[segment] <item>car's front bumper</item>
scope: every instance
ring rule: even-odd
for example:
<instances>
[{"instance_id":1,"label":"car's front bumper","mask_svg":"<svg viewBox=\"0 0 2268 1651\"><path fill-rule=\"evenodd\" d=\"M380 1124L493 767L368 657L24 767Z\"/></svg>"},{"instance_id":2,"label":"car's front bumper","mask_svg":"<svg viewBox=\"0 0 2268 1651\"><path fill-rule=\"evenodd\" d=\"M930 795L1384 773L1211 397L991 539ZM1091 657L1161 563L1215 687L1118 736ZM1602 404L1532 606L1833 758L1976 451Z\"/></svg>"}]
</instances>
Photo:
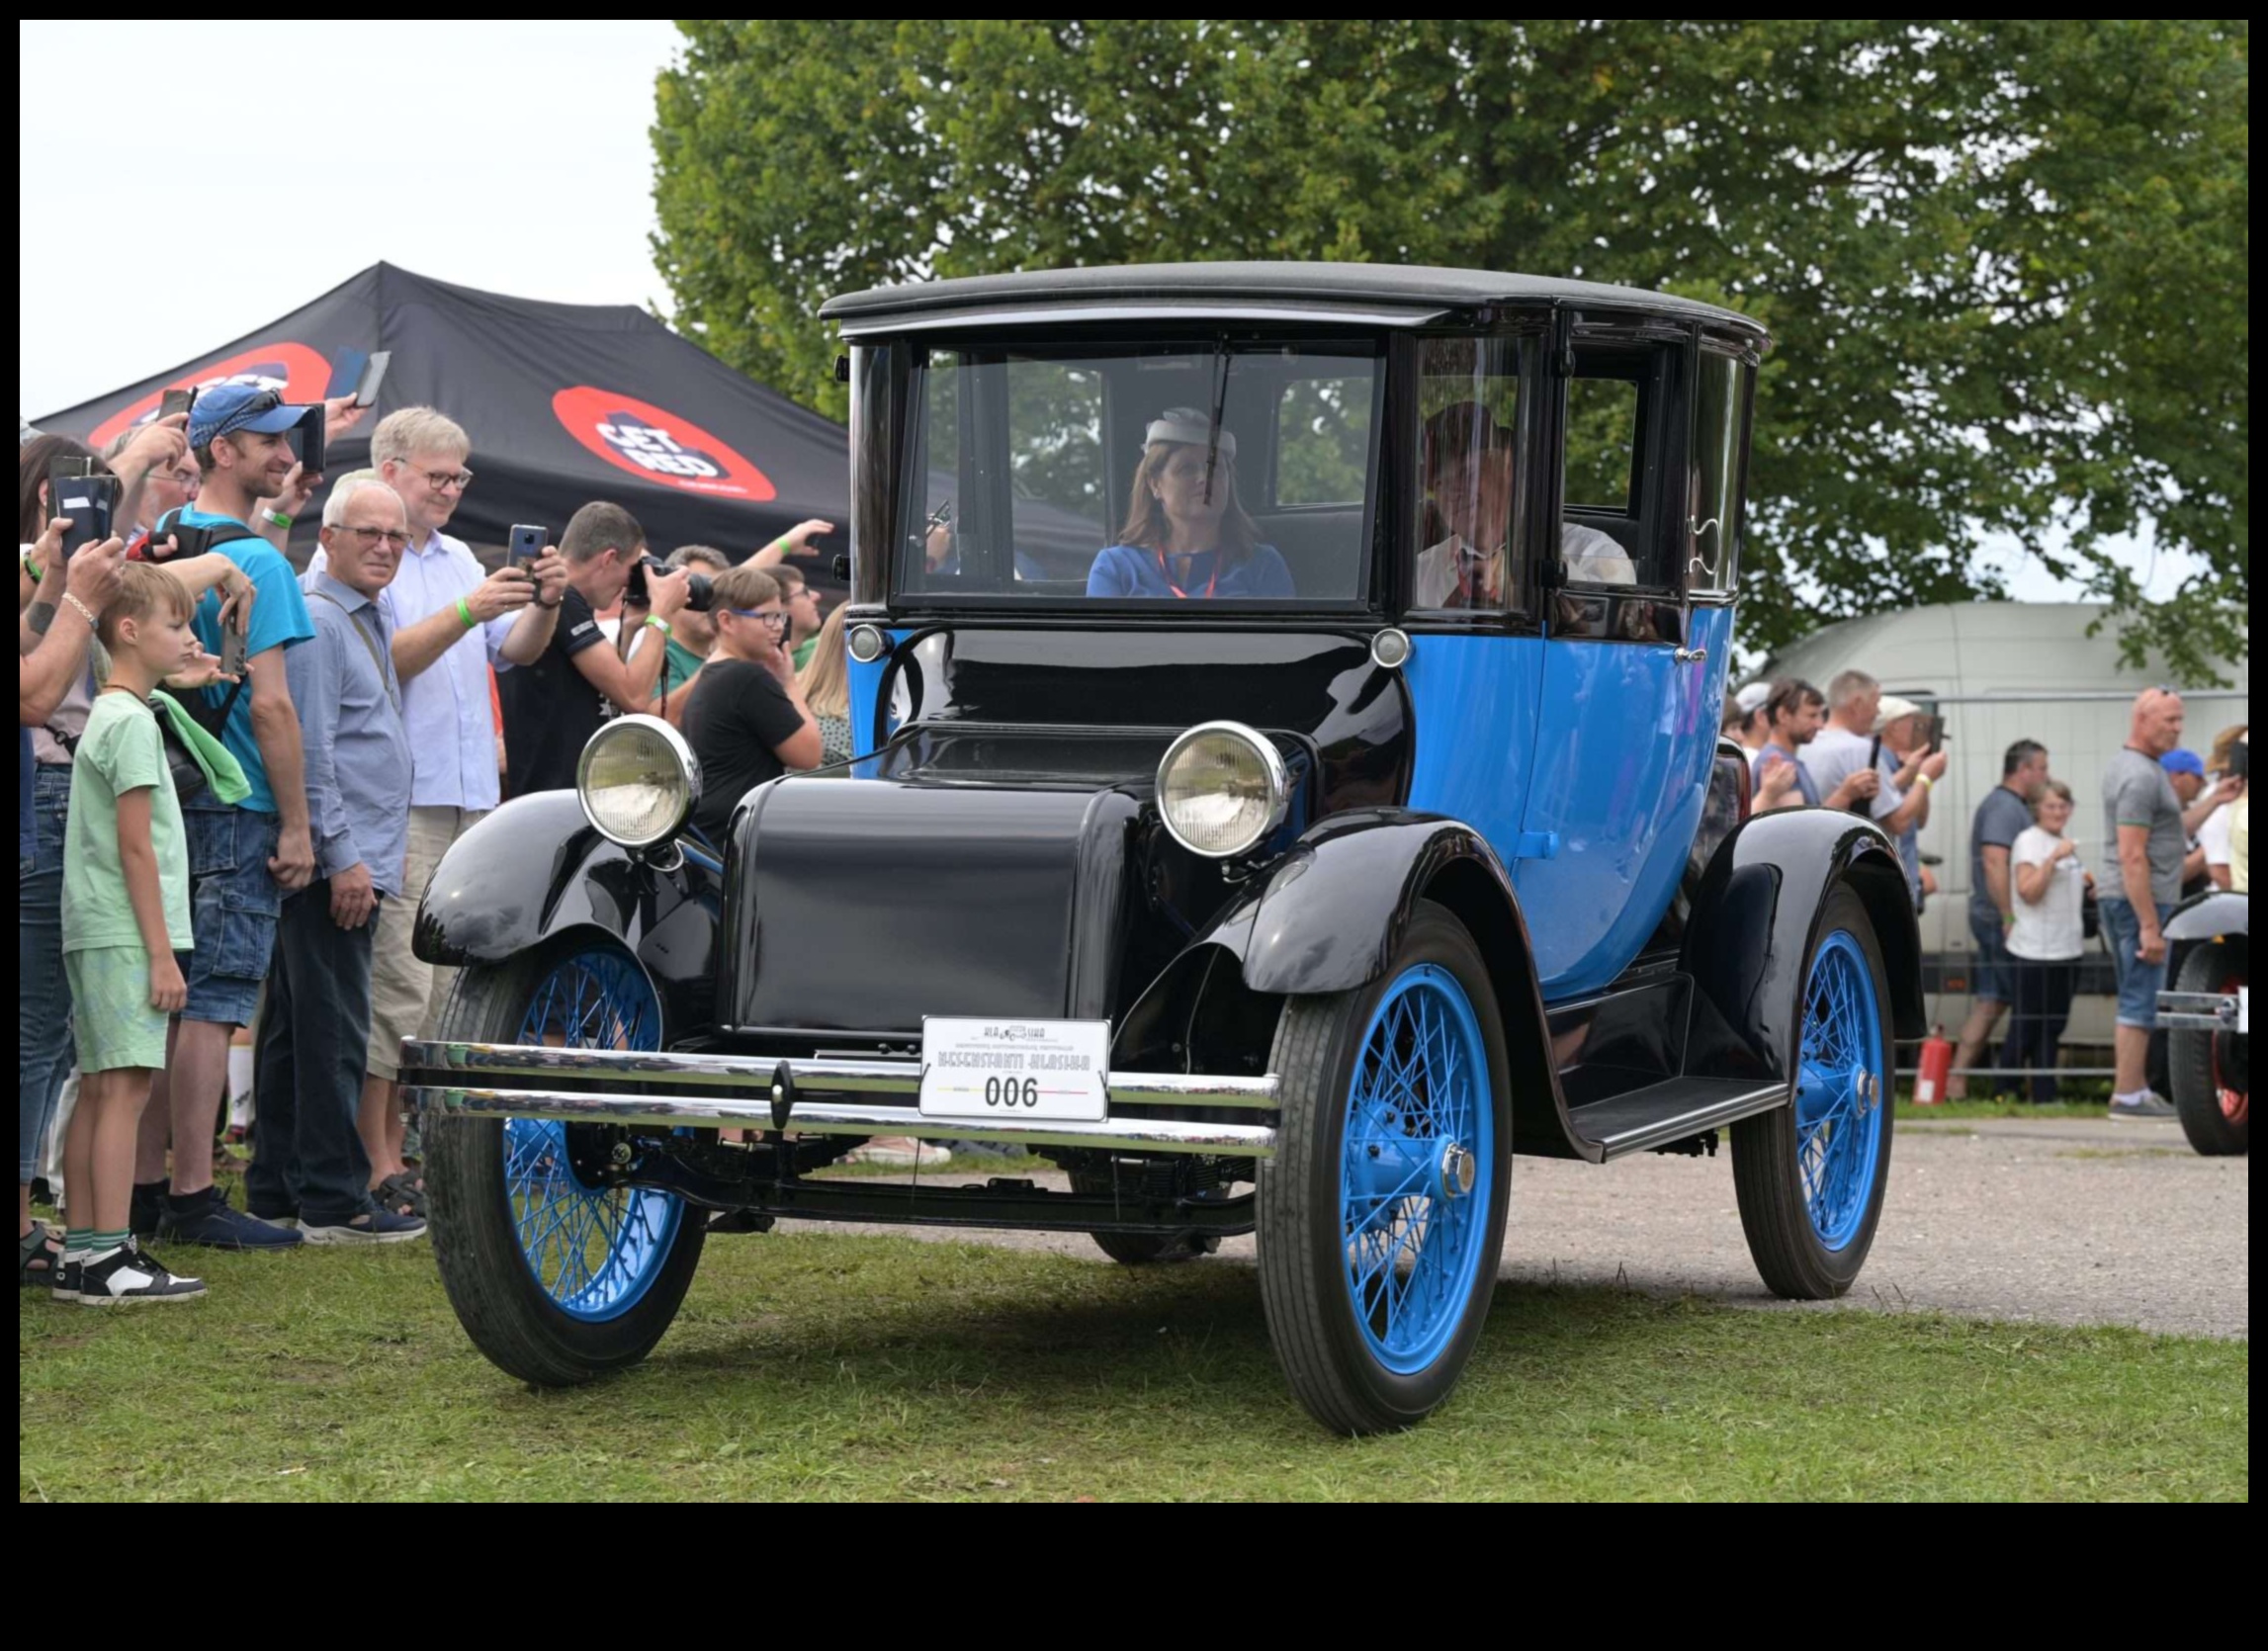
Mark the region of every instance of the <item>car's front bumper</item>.
<instances>
[{"instance_id":1,"label":"car's front bumper","mask_svg":"<svg viewBox=\"0 0 2268 1651\"><path fill-rule=\"evenodd\" d=\"M2160 1028L2217 1032L2234 1032L2239 1029L2242 1004L2238 993L2205 993L2166 991L2158 994L2156 1020Z\"/></svg>"},{"instance_id":2,"label":"car's front bumper","mask_svg":"<svg viewBox=\"0 0 2268 1651\"><path fill-rule=\"evenodd\" d=\"M400 1064L405 1099L428 1115L538 1118L656 1127L783 1129L799 1133L982 1140L1029 1146L1082 1147L1120 1153L1171 1153L1263 1159L1274 1154L1277 1079L1113 1072L1108 1079L1108 1117L1098 1122L922 1116L916 1107L921 1064L913 1060L765 1059L735 1056L405 1040ZM1227 1122L1188 1116L1222 1109L1241 1114Z\"/></svg>"}]
</instances>

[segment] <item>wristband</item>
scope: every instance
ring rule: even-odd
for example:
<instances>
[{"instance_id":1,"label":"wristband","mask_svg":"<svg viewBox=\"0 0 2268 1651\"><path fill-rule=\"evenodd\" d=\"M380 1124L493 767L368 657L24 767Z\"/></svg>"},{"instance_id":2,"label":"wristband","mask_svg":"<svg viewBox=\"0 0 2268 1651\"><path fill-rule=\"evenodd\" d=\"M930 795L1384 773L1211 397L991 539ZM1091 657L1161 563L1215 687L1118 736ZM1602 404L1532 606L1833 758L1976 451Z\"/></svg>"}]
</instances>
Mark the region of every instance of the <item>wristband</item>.
<instances>
[{"instance_id":1,"label":"wristband","mask_svg":"<svg viewBox=\"0 0 2268 1651\"><path fill-rule=\"evenodd\" d=\"M75 594L66 590L62 595L62 600L81 617L91 632L98 628L98 616Z\"/></svg>"},{"instance_id":2,"label":"wristband","mask_svg":"<svg viewBox=\"0 0 2268 1651\"><path fill-rule=\"evenodd\" d=\"M41 565L28 549L21 557L21 566L36 584L44 580L44 570Z\"/></svg>"},{"instance_id":3,"label":"wristband","mask_svg":"<svg viewBox=\"0 0 2268 1651\"><path fill-rule=\"evenodd\" d=\"M294 517L269 508L262 512L264 519L271 524L279 528L288 529L293 525Z\"/></svg>"},{"instance_id":4,"label":"wristband","mask_svg":"<svg viewBox=\"0 0 2268 1651\"><path fill-rule=\"evenodd\" d=\"M660 618L649 615L644 622L644 627L659 631L666 638L673 637L673 632L671 626Z\"/></svg>"},{"instance_id":5,"label":"wristband","mask_svg":"<svg viewBox=\"0 0 2268 1651\"><path fill-rule=\"evenodd\" d=\"M791 554L788 538L784 536L774 542L773 548L777 549L783 558Z\"/></svg>"},{"instance_id":6,"label":"wristband","mask_svg":"<svg viewBox=\"0 0 2268 1651\"><path fill-rule=\"evenodd\" d=\"M456 602L456 611L467 630L476 629L479 623L471 611L468 599L462 595Z\"/></svg>"},{"instance_id":7,"label":"wristband","mask_svg":"<svg viewBox=\"0 0 2268 1651\"><path fill-rule=\"evenodd\" d=\"M1934 788L1934 778L1925 773L1917 776L1917 783L1926 791Z\"/></svg>"}]
</instances>

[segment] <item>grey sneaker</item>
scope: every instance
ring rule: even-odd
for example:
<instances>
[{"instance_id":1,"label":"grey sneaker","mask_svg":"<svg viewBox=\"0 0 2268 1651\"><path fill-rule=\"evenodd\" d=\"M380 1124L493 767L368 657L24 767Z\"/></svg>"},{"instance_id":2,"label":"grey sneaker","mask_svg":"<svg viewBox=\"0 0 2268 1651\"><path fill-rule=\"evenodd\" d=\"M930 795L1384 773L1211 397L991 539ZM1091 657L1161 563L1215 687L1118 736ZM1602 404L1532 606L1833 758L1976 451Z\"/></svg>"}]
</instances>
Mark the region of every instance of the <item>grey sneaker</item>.
<instances>
[{"instance_id":1,"label":"grey sneaker","mask_svg":"<svg viewBox=\"0 0 2268 1651\"><path fill-rule=\"evenodd\" d=\"M2145 1120L2170 1119L2177 1115L2176 1108L2167 1100L2153 1091L2144 1091L2138 1099L2124 1101L2114 1098L2108 1109L2108 1116L2113 1119L2141 1119Z\"/></svg>"}]
</instances>

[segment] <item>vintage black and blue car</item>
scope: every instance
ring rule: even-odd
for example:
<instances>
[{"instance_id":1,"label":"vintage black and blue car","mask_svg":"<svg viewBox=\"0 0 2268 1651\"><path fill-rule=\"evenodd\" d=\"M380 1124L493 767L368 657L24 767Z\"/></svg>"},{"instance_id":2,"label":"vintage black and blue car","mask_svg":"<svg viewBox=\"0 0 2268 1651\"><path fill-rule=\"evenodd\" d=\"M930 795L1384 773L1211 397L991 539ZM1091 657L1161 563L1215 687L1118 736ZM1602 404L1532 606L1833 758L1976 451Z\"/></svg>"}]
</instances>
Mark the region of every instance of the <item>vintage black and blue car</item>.
<instances>
[{"instance_id":1,"label":"vintage black and blue car","mask_svg":"<svg viewBox=\"0 0 2268 1651\"><path fill-rule=\"evenodd\" d=\"M1766 1284L1799 1299L1845 1292L1872 1245L1889 1166L1891 1040L1922 1032L1914 911L1891 847L1869 822L1812 808L1750 815L1743 754L1719 741L1761 328L1736 312L1644 291L1479 271L1224 262L1026 274L858 292L826 307L847 341L854 513L848 633L856 757L753 789L713 841L690 825L701 776L671 729L635 715L604 727L583 754L580 789L514 800L466 836L439 867L417 917L420 955L463 968L438 1039L408 1047L403 1072L426 1118L436 1259L468 1335L504 1371L538 1385L577 1383L643 1359L672 1321L709 1236L786 1218L1083 1231L1123 1263L1177 1261L1255 1232L1265 1316L1293 1394L1326 1427L1352 1434L1411 1425L1445 1399L1476 1343L1498 1274L1516 1153L1607 1164L1646 1151L1708 1155L1727 1131L1741 1220ZM899 1183L813 1173L877 1134L1019 1144L1060 1170L1037 1179L929 1173Z\"/></svg>"},{"instance_id":2,"label":"vintage black and blue car","mask_svg":"<svg viewBox=\"0 0 2268 1651\"><path fill-rule=\"evenodd\" d=\"M2176 1113L2192 1148L2205 1157L2248 1154L2248 894L2214 888L2185 901L2166 920L2164 932L2169 943L2186 946L2172 989L2158 994L2158 1024L2168 1030L2168 1073Z\"/></svg>"}]
</instances>

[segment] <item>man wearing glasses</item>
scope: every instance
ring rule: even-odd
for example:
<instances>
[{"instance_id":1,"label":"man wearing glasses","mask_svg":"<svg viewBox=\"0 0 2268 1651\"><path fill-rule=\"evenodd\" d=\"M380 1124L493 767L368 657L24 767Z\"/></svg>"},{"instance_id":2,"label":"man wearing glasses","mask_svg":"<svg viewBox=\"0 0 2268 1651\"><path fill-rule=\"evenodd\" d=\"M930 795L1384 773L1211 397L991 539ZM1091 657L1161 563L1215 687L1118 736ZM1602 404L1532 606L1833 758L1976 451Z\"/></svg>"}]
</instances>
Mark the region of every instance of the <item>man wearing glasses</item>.
<instances>
[{"instance_id":1,"label":"man wearing glasses","mask_svg":"<svg viewBox=\"0 0 2268 1651\"><path fill-rule=\"evenodd\" d=\"M748 791L792 769L818 767L823 755L823 735L797 683L789 634L790 623L776 578L762 570L742 565L716 576L712 616L717 623L717 647L699 676L683 719L683 731L701 767L705 787L693 823L712 842L721 846L735 807Z\"/></svg>"},{"instance_id":2,"label":"man wearing glasses","mask_svg":"<svg viewBox=\"0 0 2268 1651\"><path fill-rule=\"evenodd\" d=\"M412 760L403 890L414 901L450 844L500 802L497 741L491 709L489 673L536 661L551 643L567 578L563 561L549 552L529 568L487 572L468 545L444 532L472 481L469 434L457 423L430 407L410 406L390 413L371 434L375 474L401 500L409 542L380 602L389 631ZM422 1206L422 1188L402 1161L404 1128L394 1089L400 1041L423 1033L450 987L451 973L421 962L411 950L407 918L379 926L372 967L373 1004L362 1105L363 1135L386 1208L415 1214ZM327 551L316 552L309 572L327 571Z\"/></svg>"},{"instance_id":3,"label":"man wearing glasses","mask_svg":"<svg viewBox=\"0 0 2268 1651\"><path fill-rule=\"evenodd\" d=\"M314 878L284 901L255 1060L260 1118L247 1191L251 1214L272 1221L295 1221L307 1244L382 1244L419 1237L425 1224L375 1202L358 1114L370 1026L373 932L408 922L413 912L395 904L402 897L412 765L389 620L381 603L410 539L401 500L381 479L366 476L342 480L325 504L321 534L326 565L302 577L315 636L288 656L287 669L303 721L306 799L316 859Z\"/></svg>"}]
</instances>

